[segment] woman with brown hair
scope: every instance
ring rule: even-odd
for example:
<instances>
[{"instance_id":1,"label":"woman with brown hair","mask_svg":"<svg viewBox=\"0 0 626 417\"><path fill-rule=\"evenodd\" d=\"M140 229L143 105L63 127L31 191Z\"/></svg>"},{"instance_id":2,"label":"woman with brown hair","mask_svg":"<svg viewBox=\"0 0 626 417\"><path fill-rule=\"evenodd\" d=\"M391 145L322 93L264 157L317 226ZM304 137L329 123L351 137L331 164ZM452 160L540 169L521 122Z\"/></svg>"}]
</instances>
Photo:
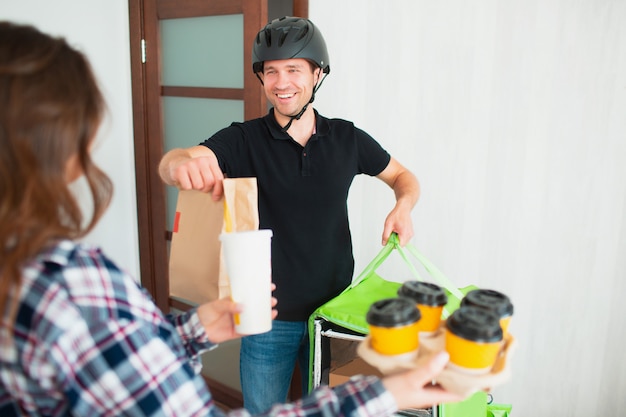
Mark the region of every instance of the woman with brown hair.
<instances>
[{"instance_id":1,"label":"woman with brown hair","mask_svg":"<svg viewBox=\"0 0 626 417\"><path fill-rule=\"evenodd\" d=\"M226 299L209 303L177 316L164 316L141 287L97 248L77 241L92 229L107 208L113 192L110 180L92 161L90 152L105 110L103 98L86 58L60 38L53 38L29 26L0 21L0 416L185 416L220 415L200 374L199 354L221 342L238 336L234 331L232 315L242 308ZM336 388L322 387L295 405L276 405L268 414L295 415L389 415L401 407L415 407L460 398L428 383L445 367L446 358L443 354L430 360L423 368L382 380L363 376ZM93 210L86 222L69 184L83 175L90 190Z\"/></svg>"}]
</instances>

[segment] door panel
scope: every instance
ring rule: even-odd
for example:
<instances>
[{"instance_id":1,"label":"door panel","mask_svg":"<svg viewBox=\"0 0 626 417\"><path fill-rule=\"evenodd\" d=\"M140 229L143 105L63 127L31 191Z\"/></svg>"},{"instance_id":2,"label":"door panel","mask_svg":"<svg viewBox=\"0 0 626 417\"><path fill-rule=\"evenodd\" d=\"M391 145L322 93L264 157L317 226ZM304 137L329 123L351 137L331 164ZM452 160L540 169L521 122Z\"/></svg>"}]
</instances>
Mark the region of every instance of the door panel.
<instances>
[{"instance_id":1,"label":"door panel","mask_svg":"<svg viewBox=\"0 0 626 417\"><path fill-rule=\"evenodd\" d=\"M238 13L233 15L213 16L160 20L161 35L162 81L162 86L184 86L232 88L243 88L244 69L243 36L243 15Z\"/></svg>"},{"instance_id":2,"label":"door panel","mask_svg":"<svg viewBox=\"0 0 626 417\"><path fill-rule=\"evenodd\" d=\"M161 61L162 107L164 134L164 152L177 148L184 148L195 145L218 130L234 121L244 121L244 100L230 100L224 97L214 97L221 88L228 88L232 93L244 87L243 25L244 21L243 14L227 15L191 17L160 20L161 49L160 53ZM167 230L171 230L175 212L178 190L173 187L166 187L166 220ZM215 98L198 98L203 96ZM193 94L197 97L187 97Z\"/></svg>"},{"instance_id":3,"label":"door panel","mask_svg":"<svg viewBox=\"0 0 626 417\"><path fill-rule=\"evenodd\" d=\"M202 139L207 138L222 128L229 125L234 121L243 121L244 105L243 100L210 99L168 96L163 96L164 151L176 148L193 146L198 144ZM175 187L166 187L167 205L167 230L172 230L173 220L175 213L178 191Z\"/></svg>"}]
</instances>

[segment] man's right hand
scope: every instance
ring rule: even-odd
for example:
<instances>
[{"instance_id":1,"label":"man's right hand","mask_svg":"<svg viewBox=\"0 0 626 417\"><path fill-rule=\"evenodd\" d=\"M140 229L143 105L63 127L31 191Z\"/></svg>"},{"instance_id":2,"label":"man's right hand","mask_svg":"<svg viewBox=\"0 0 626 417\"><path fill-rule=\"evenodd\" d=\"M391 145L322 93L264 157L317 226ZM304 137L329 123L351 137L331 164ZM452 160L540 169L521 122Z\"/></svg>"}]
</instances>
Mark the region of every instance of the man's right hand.
<instances>
[{"instance_id":1,"label":"man's right hand","mask_svg":"<svg viewBox=\"0 0 626 417\"><path fill-rule=\"evenodd\" d=\"M159 173L163 181L168 184L177 186L180 190L196 190L204 192L212 192L214 201L220 200L223 194L223 182L224 176L220 168L215 154L208 148L204 146L195 146L187 149L174 149L165 154L159 165Z\"/></svg>"}]
</instances>

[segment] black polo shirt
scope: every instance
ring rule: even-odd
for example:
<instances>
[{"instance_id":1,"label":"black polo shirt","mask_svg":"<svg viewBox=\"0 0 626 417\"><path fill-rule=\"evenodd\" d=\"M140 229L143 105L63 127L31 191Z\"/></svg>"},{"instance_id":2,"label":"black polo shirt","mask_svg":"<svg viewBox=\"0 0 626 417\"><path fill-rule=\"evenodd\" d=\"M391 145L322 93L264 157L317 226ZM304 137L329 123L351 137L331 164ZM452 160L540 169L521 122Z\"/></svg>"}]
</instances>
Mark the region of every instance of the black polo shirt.
<instances>
[{"instance_id":1,"label":"black polo shirt","mask_svg":"<svg viewBox=\"0 0 626 417\"><path fill-rule=\"evenodd\" d=\"M278 299L278 320L303 321L319 306L344 290L351 282L354 266L347 208L348 190L356 174L378 175L389 164L390 156L373 138L350 122L338 119L328 119L316 113L316 132L303 147L281 130L274 117L272 109L265 117L240 123L233 123L201 144L213 150L225 175L229 177L256 177L258 182L260 229L272 229L272 276L277 288L273 295Z\"/></svg>"}]
</instances>

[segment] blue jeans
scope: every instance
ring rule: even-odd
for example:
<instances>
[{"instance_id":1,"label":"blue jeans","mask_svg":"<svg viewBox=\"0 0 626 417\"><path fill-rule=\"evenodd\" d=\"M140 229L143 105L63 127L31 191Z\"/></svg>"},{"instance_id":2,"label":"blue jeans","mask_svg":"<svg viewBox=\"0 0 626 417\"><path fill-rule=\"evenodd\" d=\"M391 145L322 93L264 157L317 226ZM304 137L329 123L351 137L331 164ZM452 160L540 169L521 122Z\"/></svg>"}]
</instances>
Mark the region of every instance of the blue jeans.
<instances>
[{"instance_id":1,"label":"blue jeans","mask_svg":"<svg viewBox=\"0 0 626 417\"><path fill-rule=\"evenodd\" d=\"M257 414L266 411L275 403L282 403L286 401L295 365L297 360L301 370L303 393L308 393L309 341L306 322L293 322L274 320L271 331L262 334L246 336L241 339L240 358L240 378L244 403L244 407L252 414Z\"/></svg>"}]
</instances>

